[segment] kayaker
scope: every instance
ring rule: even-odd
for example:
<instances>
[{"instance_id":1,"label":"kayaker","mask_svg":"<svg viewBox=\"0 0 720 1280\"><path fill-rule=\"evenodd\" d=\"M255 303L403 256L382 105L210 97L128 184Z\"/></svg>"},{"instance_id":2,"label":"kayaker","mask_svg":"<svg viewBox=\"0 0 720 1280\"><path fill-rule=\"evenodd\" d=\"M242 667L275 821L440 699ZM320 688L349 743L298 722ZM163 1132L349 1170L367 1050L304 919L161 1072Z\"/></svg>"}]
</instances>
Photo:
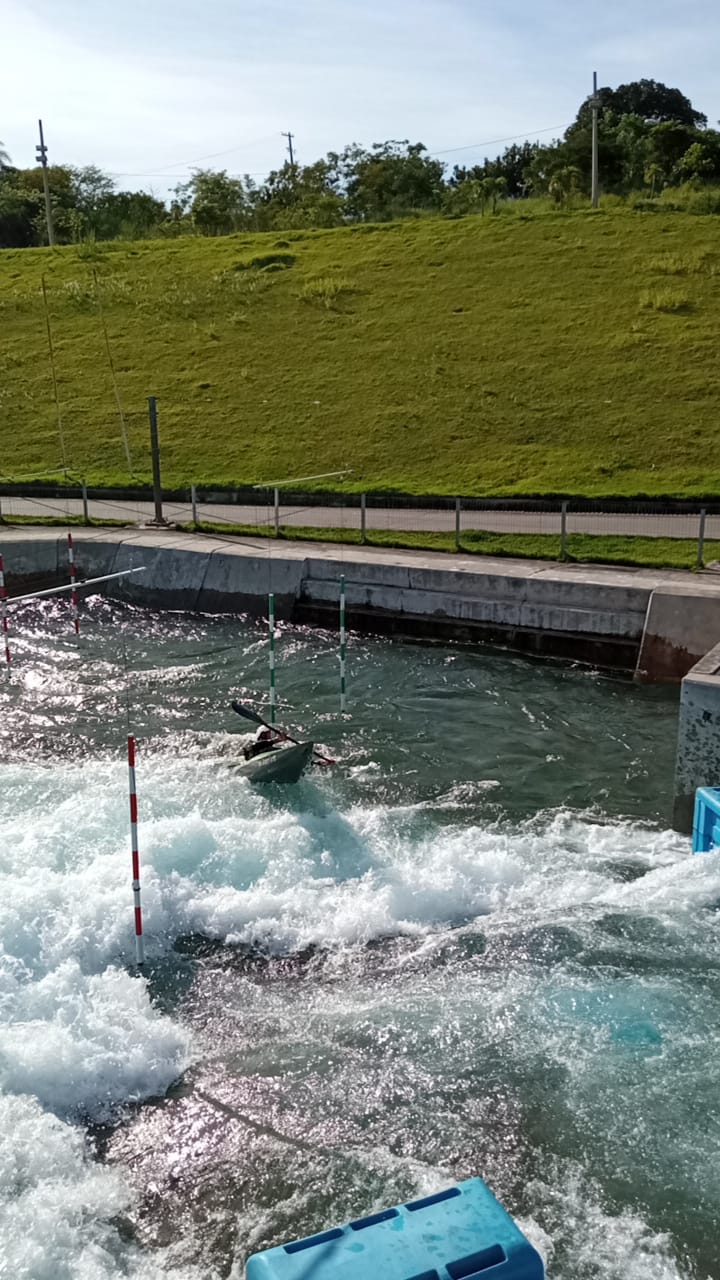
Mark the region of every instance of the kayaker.
<instances>
[{"instance_id":1,"label":"kayaker","mask_svg":"<svg viewBox=\"0 0 720 1280\"><path fill-rule=\"evenodd\" d=\"M286 739L286 735L267 726L262 725L257 728L252 744L244 748L245 758L249 760L260 754L271 750L275 747L276 743Z\"/></svg>"}]
</instances>

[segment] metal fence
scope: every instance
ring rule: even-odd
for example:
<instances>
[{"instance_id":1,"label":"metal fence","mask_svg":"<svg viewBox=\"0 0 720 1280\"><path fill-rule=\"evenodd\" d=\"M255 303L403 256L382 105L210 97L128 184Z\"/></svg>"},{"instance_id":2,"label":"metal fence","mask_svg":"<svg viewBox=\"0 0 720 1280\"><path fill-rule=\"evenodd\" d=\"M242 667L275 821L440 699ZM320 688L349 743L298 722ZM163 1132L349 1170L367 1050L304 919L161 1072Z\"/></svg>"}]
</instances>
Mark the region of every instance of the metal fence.
<instances>
[{"instance_id":1,"label":"metal fence","mask_svg":"<svg viewBox=\"0 0 720 1280\"><path fill-rule=\"evenodd\" d=\"M366 544L398 545L563 559L600 558L603 548L613 559L628 558L640 545L661 556L660 540L672 540L672 560L682 551L687 568L720 558L720 503L629 501L611 503L584 499L545 501L528 499L418 498L408 495L346 494L273 490L218 493L193 487L185 493L163 497L162 516L167 524L203 527L281 537L308 536ZM7 524L24 520L107 522L144 525L153 523L158 509L146 491L131 495L86 488L44 490L15 487L0 491L0 520Z\"/></svg>"}]
</instances>

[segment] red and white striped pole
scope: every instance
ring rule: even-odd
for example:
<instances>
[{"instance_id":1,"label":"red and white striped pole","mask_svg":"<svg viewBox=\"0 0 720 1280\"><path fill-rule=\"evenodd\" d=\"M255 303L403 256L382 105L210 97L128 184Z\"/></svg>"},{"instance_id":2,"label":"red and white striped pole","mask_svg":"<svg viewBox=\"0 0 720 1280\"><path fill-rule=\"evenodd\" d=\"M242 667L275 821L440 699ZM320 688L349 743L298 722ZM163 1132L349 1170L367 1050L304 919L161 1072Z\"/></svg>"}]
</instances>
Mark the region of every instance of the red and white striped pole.
<instances>
[{"instance_id":1,"label":"red and white striped pole","mask_svg":"<svg viewBox=\"0 0 720 1280\"><path fill-rule=\"evenodd\" d=\"M0 555L0 614L4 651L6 676L10 676L11 657L9 645L7 610L7 594L5 585L4 568L2 553Z\"/></svg>"},{"instance_id":2,"label":"red and white striped pole","mask_svg":"<svg viewBox=\"0 0 720 1280\"><path fill-rule=\"evenodd\" d=\"M136 963L141 966L145 961L141 902L139 857L137 827L137 804L135 770L135 741L134 736L128 735L128 757L130 813L131 841L134 908L134 918L136 953Z\"/></svg>"},{"instance_id":3,"label":"red and white striped pole","mask_svg":"<svg viewBox=\"0 0 720 1280\"><path fill-rule=\"evenodd\" d=\"M67 536L68 550L68 558L70 571L71 593L71 613L75 634L79 635L80 628L79 619L78 600L76 582L76 569L72 535L69 531Z\"/></svg>"}]
</instances>

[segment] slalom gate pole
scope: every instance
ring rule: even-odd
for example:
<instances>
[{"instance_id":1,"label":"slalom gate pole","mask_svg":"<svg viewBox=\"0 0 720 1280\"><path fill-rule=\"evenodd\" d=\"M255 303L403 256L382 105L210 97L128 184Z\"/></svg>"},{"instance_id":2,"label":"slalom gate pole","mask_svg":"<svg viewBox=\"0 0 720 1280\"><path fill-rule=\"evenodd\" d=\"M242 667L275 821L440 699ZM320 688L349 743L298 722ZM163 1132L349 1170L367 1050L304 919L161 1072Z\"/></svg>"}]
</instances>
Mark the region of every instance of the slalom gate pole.
<instances>
[{"instance_id":1,"label":"slalom gate pole","mask_svg":"<svg viewBox=\"0 0 720 1280\"><path fill-rule=\"evenodd\" d=\"M346 634L345 611L346 602L345 579L344 574L340 580L340 710L343 714L346 709Z\"/></svg>"},{"instance_id":2,"label":"slalom gate pole","mask_svg":"<svg viewBox=\"0 0 720 1280\"><path fill-rule=\"evenodd\" d=\"M72 535L69 531L67 536L68 552L68 558L70 573L71 595L71 615L75 634L79 636L80 630L78 602L76 569Z\"/></svg>"},{"instance_id":3,"label":"slalom gate pole","mask_svg":"<svg viewBox=\"0 0 720 1280\"><path fill-rule=\"evenodd\" d=\"M132 862L132 884L134 903L134 921L136 956L136 962L138 966L143 965L145 961L141 900L139 857L137 827L137 804L135 770L135 737L128 734L128 759L131 844Z\"/></svg>"},{"instance_id":4,"label":"slalom gate pole","mask_svg":"<svg viewBox=\"0 0 720 1280\"><path fill-rule=\"evenodd\" d=\"M4 570L4 566L2 554L0 554L0 615L2 630L2 636L4 644L4 649L5 669L6 675L9 679L11 664L11 655L9 645L7 610L7 594L5 585Z\"/></svg>"},{"instance_id":5,"label":"slalom gate pole","mask_svg":"<svg viewBox=\"0 0 720 1280\"><path fill-rule=\"evenodd\" d=\"M274 594L270 592L268 601L269 659L270 699L270 724L274 726L276 718L276 687L275 664L275 607Z\"/></svg>"}]
</instances>

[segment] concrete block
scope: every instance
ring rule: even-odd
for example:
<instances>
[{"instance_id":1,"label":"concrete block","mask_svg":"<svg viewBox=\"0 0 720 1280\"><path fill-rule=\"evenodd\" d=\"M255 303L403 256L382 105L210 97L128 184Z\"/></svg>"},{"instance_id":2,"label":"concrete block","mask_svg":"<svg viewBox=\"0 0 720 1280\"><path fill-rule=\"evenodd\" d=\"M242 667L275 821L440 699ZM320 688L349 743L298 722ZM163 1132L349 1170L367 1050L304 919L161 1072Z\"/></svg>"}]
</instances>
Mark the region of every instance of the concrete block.
<instances>
[{"instance_id":1,"label":"concrete block","mask_svg":"<svg viewBox=\"0 0 720 1280\"><path fill-rule=\"evenodd\" d=\"M635 675L638 680L650 682L676 682L686 675L698 660L720 641L720 593L716 586L674 583L655 587L650 600Z\"/></svg>"},{"instance_id":2,"label":"concrete block","mask_svg":"<svg viewBox=\"0 0 720 1280\"><path fill-rule=\"evenodd\" d=\"M146 603L161 608L191 610L195 608L209 559L209 552L200 545L193 549L165 545L161 546L130 540L118 547L113 572L144 566L145 571L108 584L108 591L115 597L139 603Z\"/></svg>"},{"instance_id":3,"label":"concrete block","mask_svg":"<svg viewBox=\"0 0 720 1280\"><path fill-rule=\"evenodd\" d=\"M692 827L695 793L698 787L720 785L720 645L717 645L682 680L679 717L673 812L673 826L680 831L690 834Z\"/></svg>"}]
</instances>

